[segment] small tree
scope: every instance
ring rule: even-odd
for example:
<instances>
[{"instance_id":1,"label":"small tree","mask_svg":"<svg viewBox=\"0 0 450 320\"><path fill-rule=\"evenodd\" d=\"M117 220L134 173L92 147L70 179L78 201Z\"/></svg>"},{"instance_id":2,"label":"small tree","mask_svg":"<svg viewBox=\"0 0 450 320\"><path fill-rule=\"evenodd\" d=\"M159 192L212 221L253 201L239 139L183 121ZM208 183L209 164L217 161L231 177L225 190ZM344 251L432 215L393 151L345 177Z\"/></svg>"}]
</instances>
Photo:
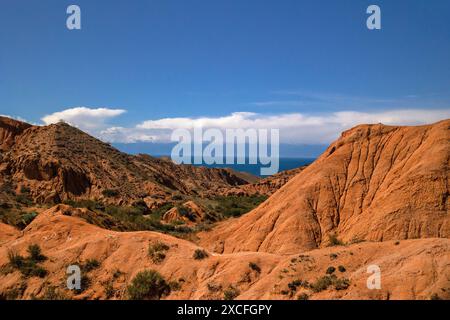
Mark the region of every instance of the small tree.
<instances>
[{"instance_id":1,"label":"small tree","mask_svg":"<svg viewBox=\"0 0 450 320\"><path fill-rule=\"evenodd\" d=\"M128 287L127 289L128 293L129 300L158 300L162 297L169 294L171 290L170 287L163 277L155 270L144 270L146 271L139 272Z\"/></svg>"},{"instance_id":2,"label":"small tree","mask_svg":"<svg viewBox=\"0 0 450 320\"><path fill-rule=\"evenodd\" d=\"M199 260L204 259L208 257L208 255L206 251L201 249L196 249L193 255L193 257L194 259Z\"/></svg>"}]
</instances>

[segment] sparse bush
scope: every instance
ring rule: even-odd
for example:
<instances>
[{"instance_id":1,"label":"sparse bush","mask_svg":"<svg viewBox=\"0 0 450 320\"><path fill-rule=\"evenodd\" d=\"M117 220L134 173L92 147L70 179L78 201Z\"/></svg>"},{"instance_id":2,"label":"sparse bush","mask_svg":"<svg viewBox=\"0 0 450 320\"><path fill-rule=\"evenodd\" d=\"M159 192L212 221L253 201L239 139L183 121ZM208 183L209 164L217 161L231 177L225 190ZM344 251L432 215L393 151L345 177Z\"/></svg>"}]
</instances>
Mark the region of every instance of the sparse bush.
<instances>
[{"instance_id":1,"label":"sparse bush","mask_svg":"<svg viewBox=\"0 0 450 320\"><path fill-rule=\"evenodd\" d=\"M250 269L251 269L257 272L258 273L262 272L261 271L261 268L258 266L259 265L253 262L250 262L249 265Z\"/></svg>"},{"instance_id":2,"label":"sparse bush","mask_svg":"<svg viewBox=\"0 0 450 320\"><path fill-rule=\"evenodd\" d=\"M210 292L217 292L222 290L222 285L219 284L209 283L208 282L207 287Z\"/></svg>"},{"instance_id":3,"label":"sparse bush","mask_svg":"<svg viewBox=\"0 0 450 320\"><path fill-rule=\"evenodd\" d=\"M152 270L146 270L137 274L130 284L127 289L128 293L129 300L158 300L162 297L166 295L170 294L170 286L166 282L164 278L156 271Z\"/></svg>"},{"instance_id":4,"label":"sparse bush","mask_svg":"<svg viewBox=\"0 0 450 320\"><path fill-rule=\"evenodd\" d=\"M329 235L329 238L330 246L341 246L345 244L340 240L338 239L336 234L331 234L333 235Z\"/></svg>"},{"instance_id":5,"label":"sparse bush","mask_svg":"<svg viewBox=\"0 0 450 320\"><path fill-rule=\"evenodd\" d=\"M41 248L36 244L32 244L34 245L30 245L27 250L29 255L29 258L34 261L37 262L45 261L47 258L43 255L42 254Z\"/></svg>"},{"instance_id":6,"label":"sparse bush","mask_svg":"<svg viewBox=\"0 0 450 320\"><path fill-rule=\"evenodd\" d=\"M30 188L29 188L25 186L21 186L20 193L23 194L29 194L31 192Z\"/></svg>"},{"instance_id":7,"label":"sparse bush","mask_svg":"<svg viewBox=\"0 0 450 320\"><path fill-rule=\"evenodd\" d=\"M169 288L170 286L171 291L179 291L181 289L181 285L180 282L176 281L170 281L169 284Z\"/></svg>"},{"instance_id":8,"label":"sparse bush","mask_svg":"<svg viewBox=\"0 0 450 320\"><path fill-rule=\"evenodd\" d=\"M326 273L327 274L333 274L335 272L336 268L332 266L331 266L327 268Z\"/></svg>"},{"instance_id":9,"label":"sparse bush","mask_svg":"<svg viewBox=\"0 0 450 320\"><path fill-rule=\"evenodd\" d=\"M298 289L296 288L302 285L302 281L298 279L293 281L288 284L288 288L293 292L294 292Z\"/></svg>"},{"instance_id":10,"label":"sparse bush","mask_svg":"<svg viewBox=\"0 0 450 320\"><path fill-rule=\"evenodd\" d=\"M233 300L237 297L238 297L240 293L238 289L232 286L229 286L227 290L224 291L224 300Z\"/></svg>"},{"instance_id":11,"label":"sparse bush","mask_svg":"<svg viewBox=\"0 0 450 320\"><path fill-rule=\"evenodd\" d=\"M183 199L183 197L181 196L182 195L176 194L172 196L172 200L177 201L179 201Z\"/></svg>"},{"instance_id":12,"label":"sparse bush","mask_svg":"<svg viewBox=\"0 0 450 320\"><path fill-rule=\"evenodd\" d=\"M178 213L179 212L181 216L185 217L192 222L195 222L196 218L195 214L192 212L190 208L184 206L180 206L176 208L178 209Z\"/></svg>"},{"instance_id":13,"label":"sparse bush","mask_svg":"<svg viewBox=\"0 0 450 320\"><path fill-rule=\"evenodd\" d=\"M327 289L331 286L334 286L335 290L346 290L350 285L350 280L345 278L341 279L337 278L334 274L332 275L328 275L323 277L316 280L316 282L311 285L311 289L315 292L319 292Z\"/></svg>"},{"instance_id":14,"label":"sparse bush","mask_svg":"<svg viewBox=\"0 0 450 320\"><path fill-rule=\"evenodd\" d=\"M332 285L333 281L333 278L330 276L325 276L318 279L311 285L311 289L315 292L320 292L325 290L329 288L328 287Z\"/></svg>"},{"instance_id":15,"label":"sparse bush","mask_svg":"<svg viewBox=\"0 0 450 320\"><path fill-rule=\"evenodd\" d=\"M346 268L344 266L340 265L339 267L338 265L338 270L343 273L344 272L346 272Z\"/></svg>"},{"instance_id":16,"label":"sparse bush","mask_svg":"<svg viewBox=\"0 0 450 320\"><path fill-rule=\"evenodd\" d=\"M301 293L297 298L297 300L309 300L309 295L305 293Z\"/></svg>"},{"instance_id":17,"label":"sparse bush","mask_svg":"<svg viewBox=\"0 0 450 320\"><path fill-rule=\"evenodd\" d=\"M84 292L84 291L90 287L91 283L91 279L85 274L84 273L81 277L80 282L80 289L76 289L73 291L77 294L80 294Z\"/></svg>"},{"instance_id":18,"label":"sparse bush","mask_svg":"<svg viewBox=\"0 0 450 320\"><path fill-rule=\"evenodd\" d=\"M38 215L35 211L28 213L27 212L23 212L20 217L18 222L17 223L17 227L22 230L26 228L37 216Z\"/></svg>"},{"instance_id":19,"label":"sparse bush","mask_svg":"<svg viewBox=\"0 0 450 320\"><path fill-rule=\"evenodd\" d=\"M148 254L154 263L160 263L164 260L166 256L166 251L170 248L167 244L158 241L158 242L149 245L148 252Z\"/></svg>"},{"instance_id":20,"label":"sparse bush","mask_svg":"<svg viewBox=\"0 0 450 320\"><path fill-rule=\"evenodd\" d=\"M117 269L116 269L113 274L113 278L116 279L118 278L123 274L121 270Z\"/></svg>"},{"instance_id":21,"label":"sparse bush","mask_svg":"<svg viewBox=\"0 0 450 320\"><path fill-rule=\"evenodd\" d=\"M238 217L250 211L266 200L268 196L255 195L253 196L220 196L213 199L217 204L214 208L215 214L221 218Z\"/></svg>"},{"instance_id":22,"label":"sparse bush","mask_svg":"<svg viewBox=\"0 0 450 320\"><path fill-rule=\"evenodd\" d=\"M50 286L46 288L43 295L41 299L44 300L67 300L68 298L64 293L59 290L54 286Z\"/></svg>"},{"instance_id":23,"label":"sparse bush","mask_svg":"<svg viewBox=\"0 0 450 320\"><path fill-rule=\"evenodd\" d=\"M8 253L9 265L13 268L19 270L23 276L28 277L38 277L43 278L47 275L47 271L42 267L37 264L47 259L41 253L41 251L38 245L30 245L28 248L29 257L24 257L11 250Z\"/></svg>"},{"instance_id":24,"label":"sparse bush","mask_svg":"<svg viewBox=\"0 0 450 320\"><path fill-rule=\"evenodd\" d=\"M0 300L14 300L18 299L23 296L24 293L27 288L27 283L25 282L21 282L19 285L5 291L4 293L0 294Z\"/></svg>"},{"instance_id":25,"label":"sparse bush","mask_svg":"<svg viewBox=\"0 0 450 320\"><path fill-rule=\"evenodd\" d=\"M204 259L208 257L208 253L205 250L201 249L197 249L194 251L193 258L197 260L201 260Z\"/></svg>"},{"instance_id":26,"label":"sparse bush","mask_svg":"<svg viewBox=\"0 0 450 320\"><path fill-rule=\"evenodd\" d=\"M81 266L81 270L82 268L84 272L89 272L99 267L100 266L100 262L98 260L94 259L89 259Z\"/></svg>"},{"instance_id":27,"label":"sparse bush","mask_svg":"<svg viewBox=\"0 0 450 320\"><path fill-rule=\"evenodd\" d=\"M31 206L33 203L32 199L30 198L29 194L20 194L15 196L15 200L21 204L28 206Z\"/></svg>"},{"instance_id":28,"label":"sparse bush","mask_svg":"<svg viewBox=\"0 0 450 320\"><path fill-rule=\"evenodd\" d=\"M106 298L109 299L115 296L116 290L114 289L112 281L109 281L104 284L104 289Z\"/></svg>"},{"instance_id":29,"label":"sparse bush","mask_svg":"<svg viewBox=\"0 0 450 320\"><path fill-rule=\"evenodd\" d=\"M336 279L333 283L335 289L338 290L346 290L350 285L350 281L347 279Z\"/></svg>"},{"instance_id":30,"label":"sparse bush","mask_svg":"<svg viewBox=\"0 0 450 320\"><path fill-rule=\"evenodd\" d=\"M24 263L25 259L25 258L20 255L15 251L13 250L9 250L8 252L8 256L9 264L13 267L18 269L22 267Z\"/></svg>"},{"instance_id":31,"label":"sparse bush","mask_svg":"<svg viewBox=\"0 0 450 320\"><path fill-rule=\"evenodd\" d=\"M111 198L116 197L120 194L119 193L117 190L111 189L104 189L102 192L102 194L103 196Z\"/></svg>"}]
</instances>

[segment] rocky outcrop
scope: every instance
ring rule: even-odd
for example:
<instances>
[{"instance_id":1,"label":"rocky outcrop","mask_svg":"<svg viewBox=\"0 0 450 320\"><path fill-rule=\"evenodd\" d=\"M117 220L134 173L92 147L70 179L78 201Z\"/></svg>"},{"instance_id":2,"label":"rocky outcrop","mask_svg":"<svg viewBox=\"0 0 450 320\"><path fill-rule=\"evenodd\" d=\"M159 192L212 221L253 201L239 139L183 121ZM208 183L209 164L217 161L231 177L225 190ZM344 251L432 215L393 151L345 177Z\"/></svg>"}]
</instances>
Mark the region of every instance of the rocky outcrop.
<instances>
[{"instance_id":1,"label":"rocky outcrop","mask_svg":"<svg viewBox=\"0 0 450 320\"><path fill-rule=\"evenodd\" d=\"M15 142L15 137L21 134L21 133L32 126L23 122L0 116L0 151L4 152L9 150L13 146Z\"/></svg>"},{"instance_id":2,"label":"rocky outcrop","mask_svg":"<svg viewBox=\"0 0 450 320\"><path fill-rule=\"evenodd\" d=\"M221 242L224 253L243 251L259 251L288 254L327 246L339 240L348 243L364 240L377 241L438 237L450 238L449 191L450 119L432 125L413 127L398 127L379 125L361 125L347 131L325 151L323 155L291 180L258 208L238 219L222 223L211 232L203 233L201 243L210 248Z\"/></svg>"},{"instance_id":3,"label":"rocky outcrop","mask_svg":"<svg viewBox=\"0 0 450 320\"><path fill-rule=\"evenodd\" d=\"M189 225L192 225L202 221L205 214L204 210L193 201L189 201L184 203L179 207L174 207L167 211L162 217L162 221L166 223L181 223Z\"/></svg>"},{"instance_id":4,"label":"rocky outcrop","mask_svg":"<svg viewBox=\"0 0 450 320\"><path fill-rule=\"evenodd\" d=\"M221 193L225 196L240 196L263 195L269 196L274 193L299 173L307 167L305 166L297 168L280 172L271 176L264 178L254 182L234 187L225 188Z\"/></svg>"}]
</instances>

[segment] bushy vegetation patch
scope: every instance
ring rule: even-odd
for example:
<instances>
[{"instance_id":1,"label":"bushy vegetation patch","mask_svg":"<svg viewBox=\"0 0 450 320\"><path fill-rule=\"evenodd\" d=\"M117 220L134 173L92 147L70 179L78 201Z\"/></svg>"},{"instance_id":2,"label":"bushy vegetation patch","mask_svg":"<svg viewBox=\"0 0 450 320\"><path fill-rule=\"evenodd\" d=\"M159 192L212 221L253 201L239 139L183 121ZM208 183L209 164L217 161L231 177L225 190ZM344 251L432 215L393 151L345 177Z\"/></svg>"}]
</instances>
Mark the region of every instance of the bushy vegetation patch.
<instances>
[{"instance_id":1,"label":"bushy vegetation patch","mask_svg":"<svg viewBox=\"0 0 450 320\"><path fill-rule=\"evenodd\" d=\"M158 300L165 296L170 295L171 289L169 285L166 281L157 271L153 270L144 270L146 271L139 272L136 276L131 282L127 289L128 295L129 300Z\"/></svg>"},{"instance_id":2,"label":"bushy vegetation patch","mask_svg":"<svg viewBox=\"0 0 450 320\"><path fill-rule=\"evenodd\" d=\"M44 278L48 273L43 267L39 265L39 264L47 259L41 252L40 246L36 245L30 245L28 248L28 256L24 257L12 250L8 251L9 266L14 269L20 271L24 277L37 277Z\"/></svg>"}]
</instances>

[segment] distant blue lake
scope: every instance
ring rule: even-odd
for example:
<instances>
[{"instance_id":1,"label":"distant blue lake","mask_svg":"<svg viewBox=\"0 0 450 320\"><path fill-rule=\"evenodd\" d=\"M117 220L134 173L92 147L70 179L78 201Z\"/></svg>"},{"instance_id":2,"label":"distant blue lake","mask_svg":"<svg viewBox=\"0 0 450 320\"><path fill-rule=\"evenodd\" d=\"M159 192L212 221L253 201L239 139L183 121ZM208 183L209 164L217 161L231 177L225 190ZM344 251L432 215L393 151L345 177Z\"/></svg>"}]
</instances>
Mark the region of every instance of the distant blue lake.
<instances>
[{"instance_id":1,"label":"distant blue lake","mask_svg":"<svg viewBox=\"0 0 450 320\"><path fill-rule=\"evenodd\" d=\"M323 145L292 145L280 144L280 154L286 155L279 158L279 171L282 171L297 168L312 163L327 147ZM175 144L173 143L142 143L120 144L114 144L114 146L123 152L131 154L137 154L142 153L152 155L156 157L169 156ZM254 165L248 164L248 159L246 159L246 164L240 165L236 164L232 165L228 164L220 165L212 165L202 164L196 166L202 166L222 168L231 168L237 171L247 172L260 177L260 171L261 165Z\"/></svg>"},{"instance_id":2,"label":"distant blue lake","mask_svg":"<svg viewBox=\"0 0 450 320\"><path fill-rule=\"evenodd\" d=\"M279 171L289 170L303 166L308 165L315 161L315 158L279 158ZM246 162L247 164L236 164L232 165L228 164L220 165L197 165L202 166L218 168L230 168L237 171L246 172L252 174L256 176L260 176L260 171L261 165L259 164L256 165L252 164L248 164L248 159Z\"/></svg>"}]
</instances>

